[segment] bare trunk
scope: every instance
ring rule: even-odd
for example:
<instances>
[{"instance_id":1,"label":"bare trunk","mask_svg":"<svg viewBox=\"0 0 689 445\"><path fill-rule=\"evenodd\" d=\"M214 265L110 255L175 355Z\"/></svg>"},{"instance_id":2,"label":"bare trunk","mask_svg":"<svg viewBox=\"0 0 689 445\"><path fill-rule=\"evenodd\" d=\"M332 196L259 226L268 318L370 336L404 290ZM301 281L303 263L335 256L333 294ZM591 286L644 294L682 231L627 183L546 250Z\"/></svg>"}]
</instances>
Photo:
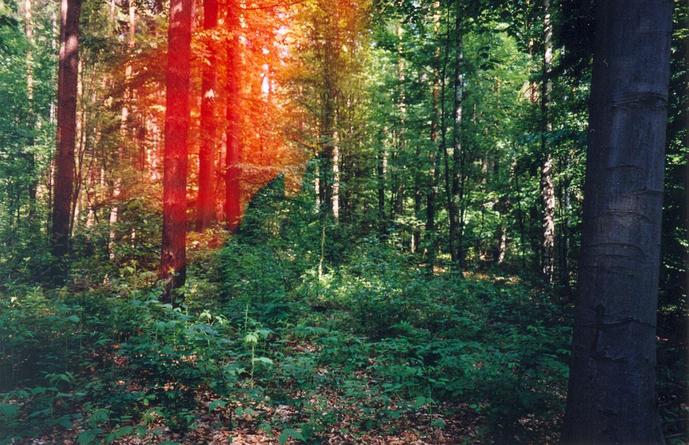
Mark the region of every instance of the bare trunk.
<instances>
[{"instance_id":1,"label":"bare trunk","mask_svg":"<svg viewBox=\"0 0 689 445\"><path fill-rule=\"evenodd\" d=\"M597 29L590 106L588 153L583 221L583 231L573 345L564 435L565 443L662 443L655 388L656 368L656 317L660 255L664 159L672 20L672 2L668 0L610 0L598 4Z\"/></svg>"},{"instance_id":2,"label":"bare trunk","mask_svg":"<svg viewBox=\"0 0 689 445\"><path fill-rule=\"evenodd\" d=\"M226 196L225 209L228 229L233 232L238 230L241 218L241 188L240 184L241 170L241 138L240 111L241 107L240 86L241 61L239 53L239 12L233 4L229 3L227 9L227 24L230 34L230 41L227 47L226 86L227 95L226 112L227 125L226 130Z\"/></svg>"},{"instance_id":3,"label":"bare trunk","mask_svg":"<svg viewBox=\"0 0 689 445\"><path fill-rule=\"evenodd\" d=\"M543 41L544 45L540 102L541 114L541 153L543 157L541 168L541 197L543 204L543 262L542 267L544 276L547 282L552 284L554 279L555 265L555 216L556 208L555 189L553 175L553 168L554 164L552 154L546 138L552 129L548 114L549 98L551 91L551 82L549 78L552 64L552 26L550 14L550 0L543 0L544 14L544 30Z\"/></svg>"},{"instance_id":4,"label":"bare trunk","mask_svg":"<svg viewBox=\"0 0 689 445\"><path fill-rule=\"evenodd\" d=\"M456 50L454 65L453 86L454 92L453 115L452 150L452 166L450 174L448 207L449 227L449 238L451 242L451 258L457 269L461 270L462 244L461 227L459 211L463 197L461 187L463 183L463 148L461 138L461 131L463 115L463 78L462 74L463 64L463 41L460 2L458 2L455 16Z\"/></svg>"},{"instance_id":5,"label":"bare trunk","mask_svg":"<svg viewBox=\"0 0 689 445\"><path fill-rule=\"evenodd\" d=\"M322 217L326 218L334 215L334 197L335 143L335 66L334 68L336 43L333 35L327 35L325 39L323 65L323 77L324 87L322 93L321 126L320 142L319 185L320 204ZM327 28L337 25L329 22L325 32L329 33L333 31Z\"/></svg>"},{"instance_id":6,"label":"bare trunk","mask_svg":"<svg viewBox=\"0 0 689 445\"><path fill-rule=\"evenodd\" d=\"M33 54L34 38L33 9L32 0L24 0L24 25L26 38L28 43L28 47L26 55L26 71L27 95L30 121L34 125L40 124L36 120L34 105L34 76L33 72L34 68ZM32 225L35 219L36 199L38 184L38 178L35 171L35 157L33 153L26 153L27 159L30 170L31 179L28 188L29 207L28 212L28 222ZM34 140L33 135L30 142L33 146Z\"/></svg>"},{"instance_id":7,"label":"bare trunk","mask_svg":"<svg viewBox=\"0 0 689 445\"><path fill-rule=\"evenodd\" d=\"M57 151L55 159L55 166L52 223L52 249L55 256L62 257L69 251L69 241L71 200L74 186L74 156L76 140L76 115L78 74L79 20L81 8L81 0L61 0L59 71L58 72Z\"/></svg>"},{"instance_id":8,"label":"bare trunk","mask_svg":"<svg viewBox=\"0 0 689 445\"><path fill-rule=\"evenodd\" d=\"M186 272L187 184L189 116L190 106L189 102L191 41L191 0L170 0L170 21L168 33L165 132L163 193L163 230L160 278L166 280L163 301L172 302L172 290L184 285Z\"/></svg>"},{"instance_id":9,"label":"bare trunk","mask_svg":"<svg viewBox=\"0 0 689 445\"><path fill-rule=\"evenodd\" d=\"M438 143L438 130L442 131L441 138L445 138L444 112L445 74L445 65L441 71L440 67L441 59L440 49L436 49L434 58L435 62L434 77L432 91L432 117L430 134L431 146L429 159L432 170L429 179L426 197L426 218L425 231L428 267L432 274L436 257L437 243L436 224L436 201L439 186L441 153L444 149L444 142ZM434 2L435 15L434 20L434 29L437 34L440 30L440 21L441 17L440 2Z\"/></svg>"},{"instance_id":10,"label":"bare trunk","mask_svg":"<svg viewBox=\"0 0 689 445\"><path fill-rule=\"evenodd\" d=\"M215 211L215 160L217 143L216 138L217 128L215 112L217 92L216 88L217 80L217 58L213 36L207 35L207 42L208 59L203 61L202 76L201 132L201 144L199 156L199 190L197 212L197 230L202 231L208 228L213 219ZM204 0L203 4L204 10L203 25L206 32L215 32L218 20L218 5L217 0Z\"/></svg>"},{"instance_id":11,"label":"bare trunk","mask_svg":"<svg viewBox=\"0 0 689 445\"><path fill-rule=\"evenodd\" d=\"M688 152L685 167L685 204L685 240L689 240L689 154ZM689 37L687 37L685 46L686 89L685 94L688 99L689 97ZM684 291L686 296L689 297L689 249L687 249L685 259L685 282ZM685 109L685 146L689 148L689 109ZM689 13L688 11L686 27L689 29ZM689 12L689 0L687 0L685 5Z\"/></svg>"},{"instance_id":12,"label":"bare trunk","mask_svg":"<svg viewBox=\"0 0 689 445\"><path fill-rule=\"evenodd\" d=\"M386 232L385 194L385 175L386 153L385 144L383 138L381 138L377 152L376 166L377 180L378 215L378 223L380 235L384 236Z\"/></svg>"}]
</instances>

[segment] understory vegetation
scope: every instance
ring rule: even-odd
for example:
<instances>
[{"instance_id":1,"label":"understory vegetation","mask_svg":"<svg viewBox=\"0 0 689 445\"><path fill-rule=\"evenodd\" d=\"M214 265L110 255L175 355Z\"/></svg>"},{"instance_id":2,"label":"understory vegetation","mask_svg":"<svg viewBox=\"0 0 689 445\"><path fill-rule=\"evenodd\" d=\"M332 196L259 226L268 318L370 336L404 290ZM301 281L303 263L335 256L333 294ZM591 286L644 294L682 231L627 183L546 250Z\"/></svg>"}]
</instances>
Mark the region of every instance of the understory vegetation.
<instances>
[{"instance_id":1,"label":"understory vegetation","mask_svg":"<svg viewBox=\"0 0 689 445\"><path fill-rule=\"evenodd\" d=\"M202 245L218 241L219 231L195 240L189 276L178 305L161 304L154 274L134 267L121 268L118 275L88 258L74 264L70 280L59 287L16 283L3 286L0 310L0 412L4 443L41 436L52 442L72 437L78 443L206 443L248 436L267 443L320 443L326 439L351 443L472 443L490 441L501 443L543 443L556 441L566 392L571 313L550 294L517 278L488 271L467 272L465 279L439 267L433 274L393 246L395 241L365 237L356 243L344 242L329 249L321 249L321 233L337 229L321 226L314 206L300 196L283 201L279 180L256 198L240 233L215 252Z\"/></svg>"}]
</instances>

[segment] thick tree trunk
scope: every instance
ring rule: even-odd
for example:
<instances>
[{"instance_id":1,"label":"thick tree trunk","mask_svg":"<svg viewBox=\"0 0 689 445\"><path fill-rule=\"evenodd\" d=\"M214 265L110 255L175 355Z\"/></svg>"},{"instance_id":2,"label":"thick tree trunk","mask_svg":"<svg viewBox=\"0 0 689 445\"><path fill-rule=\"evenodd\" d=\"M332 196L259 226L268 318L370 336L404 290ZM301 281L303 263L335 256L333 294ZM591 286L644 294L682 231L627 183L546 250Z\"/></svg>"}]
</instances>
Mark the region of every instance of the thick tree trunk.
<instances>
[{"instance_id":1,"label":"thick tree trunk","mask_svg":"<svg viewBox=\"0 0 689 445\"><path fill-rule=\"evenodd\" d=\"M555 223L556 203L553 167L554 163L552 154L547 141L547 135L553 129L548 115L549 99L551 92L551 84L550 75L553 54L552 41L553 34L550 12L550 0L543 0L544 18L543 24L544 30L543 41L544 47L542 69L542 76L540 101L541 115L541 153L543 159L541 166L541 179L540 184L543 207L543 261L542 268L546 282L552 284L555 270L555 249L556 227Z\"/></svg>"},{"instance_id":2,"label":"thick tree trunk","mask_svg":"<svg viewBox=\"0 0 689 445\"><path fill-rule=\"evenodd\" d=\"M672 15L672 0L611 0L598 3L597 30L590 107L589 141L583 222L583 233L572 357L564 436L565 443L662 443L655 389L657 288L659 273L662 197Z\"/></svg>"},{"instance_id":3,"label":"thick tree trunk","mask_svg":"<svg viewBox=\"0 0 689 445\"><path fill-rule=\"evenodd\" d=\"M189 114L190 110L189 96L190 80L191 32L191 0L170 0L170 20L168 32L168 44L166 90L166 98L163 195L163 233L161 263L161 278L167 280L163 297L164 301L172 302L172 290L184 285L186 270L187 187Z\"/></svg>"},{"instance_id":4,"label":"thick tree trunk","mask_svg":"<svg viewBox=\"0 0 689 445\"><path fill-rule=\"evenodd\" d=\"M76 121L78 70L79 30L79 20L81 8L81 0L62 0L61 5L59 71L58 69L57 151L55 159L55 166L52 221L52 249L55 256L62 257L69 251L69 240L71 201L74 184L74 159L76 139Z\"/></svg>"},{"instance_id":5,"label":"thick tree trunk","mask_svg":"<svg viewBox=\"0 0 689 445\"><path fill-rule=\"evenodd\" d=\"M688 152L685 167L685 201L684 205L685 209L685 240L689 240L689 154ZM685 96L689 101L689 37L687 35L685 45L686 90L685 92ZM689 297L689 249L687 249L685 255L685 276L684 291L686 296ZM685 111L685 147L689 147L689 106ZM689 29L689 0L685 1L685 6L687 9L687 16L686 29Z\"/></svg>"},{"instance_id":6,"label":"thick tree trunk","mask_svg":"<svg viewBox=\"0 0 689 445\"><path fill-rule=\"evenodd\" d=\"M202 92L201 115L201 143L199 155L199 188L197 208L197 230L202 231L208 228L213 219L215 212L215 177L216 137L217 129L215 110L217 91L216 83L217 61L215 40L210 36L206 36L208 59L202 61ZM203 5L204 10L203 27L206 32L213 32L216 28L218 20L218 0L204 0Z\"/></svg>"},{"instance_id":7,"label":"thick tree trunk","mask_svg":"<svg viewBox=\"0 0 689 445\"><path fill-rule=\"evenodd\" d=\"M235 232L239 229L241 214L241 186L240 182L241 172L241 138L240 111L241 107L240 86L241 61L239 51L239 13L236 7L230 1L227 8L227 24L230 35L230 41L227 47L227 57L226 90L227 94L226 113L227 124L226 129L226 163L225 180L226 192L225 207L227 226L230 231Z\"/></svg>"}]
</instances>

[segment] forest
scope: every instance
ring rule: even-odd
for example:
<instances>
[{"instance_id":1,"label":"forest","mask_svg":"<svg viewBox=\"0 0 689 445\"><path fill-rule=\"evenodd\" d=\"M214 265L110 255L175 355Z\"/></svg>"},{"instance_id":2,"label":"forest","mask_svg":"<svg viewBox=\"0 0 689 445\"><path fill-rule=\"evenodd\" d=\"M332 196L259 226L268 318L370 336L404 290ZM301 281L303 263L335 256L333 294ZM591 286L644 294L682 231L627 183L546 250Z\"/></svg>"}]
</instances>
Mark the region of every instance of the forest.
<instances>
[{"instance_id":1,"label":"forest","mask_svg":"<svg viewBox=\"0 0 689 445\"><path fill-rule=\"evenodd\" d=\"M391 444L689 444L689 0L0 0L0 444Z\"/></svg>"}]
</instances>

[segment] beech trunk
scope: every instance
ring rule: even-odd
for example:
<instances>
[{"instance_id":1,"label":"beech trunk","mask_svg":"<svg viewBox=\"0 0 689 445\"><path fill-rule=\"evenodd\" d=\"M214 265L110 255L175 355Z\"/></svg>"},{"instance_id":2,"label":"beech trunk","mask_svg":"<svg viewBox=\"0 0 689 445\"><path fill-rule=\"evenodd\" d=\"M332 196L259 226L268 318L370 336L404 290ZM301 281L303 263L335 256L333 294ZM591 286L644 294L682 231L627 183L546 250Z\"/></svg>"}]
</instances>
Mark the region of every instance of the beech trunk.
<instances>
[{"instance_id":1,"label":"beech trunk","mask_svg":"<svg viewBox=\"0 0 689 445\"><path fill-rule=\"evenodd\" d=\"M53 254L58 257L64 256L69 251L69 237L71 217L71 204L74 185L74 177L76 133L79 41L79 20L81 8L81 0L61 0L60 29L60 45L58 74L57 111L57 152L55 158L55 167L52 218L52 246Z\"/></svg>"},{"instance_id":2,"label":"beech trunk","mask_svg":"<svg viewBox=\"0 0 689 445\"><path fill-rule=\"evenodd\" d=\"M610 0L598 3L596 39L590 105L589 140L583 221L583 231L573 345L564 435L565 443L662 443L655 388L656 368L656 318L660 252L661 223L672 13L672 0Z\"/></svg>"},{"instance_id":3,"label":"beech trunk","mask_svg":"<svg viewBox=\"0 0 689 445\"><path fill-rule=\"evenodd\" d=\"M216 87L217 81L217 59L214 40L208 36L208 42L207 46L208 58L203 62L202 75L201 131L201 141L199 157L199 188L197 212L197 230L202 231L208 228L214 217L216 196L215 191L215 162L217 142L217 129L215 108L217 95ZM206 32L215 30L218 20L218 0L204 0L203 5L204 10L203 27Z\"/></svg>"},{"instance_id":4,"label":"beech trunk","mask_svg":"<svg viewBox=\"0 0 689 445\"><path fill-rule=\"evenodd\" d=\"M184 285L186 270L187 186L189 117L190 108L189 99L191 40L191 0L170 0L170 20L168 32L168 44L166 90L166 98L163 193L163 232L161 266L161 277L166 281L164 301L172 302L172 290Z\"/></svg>"}]
</instances>

